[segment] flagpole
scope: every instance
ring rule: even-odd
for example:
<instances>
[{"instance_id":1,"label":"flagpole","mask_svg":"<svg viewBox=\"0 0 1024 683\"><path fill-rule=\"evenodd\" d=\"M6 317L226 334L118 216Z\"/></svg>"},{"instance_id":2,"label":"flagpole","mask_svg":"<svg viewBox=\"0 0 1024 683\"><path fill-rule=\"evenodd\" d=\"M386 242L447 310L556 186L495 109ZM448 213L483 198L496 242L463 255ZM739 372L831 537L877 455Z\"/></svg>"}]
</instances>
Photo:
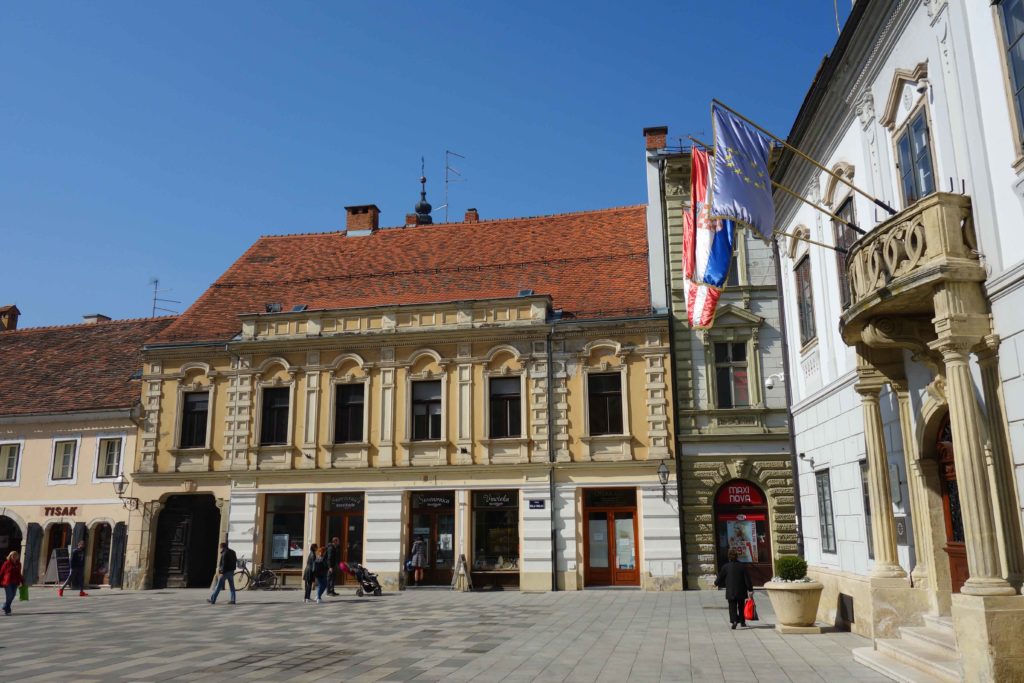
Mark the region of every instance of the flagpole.
<instances>
[{"instance_id":1,"label":"flagpole","mask_svg":"<svg viewBox=\"0 0 1024 683\"><path fill-rule=\"evenodd\" d=\"M847 226L863 236L866 232L853 223L827 210L823 207L809 200L772 179L772 185L807 205L830 217L834 220ZM687 136L691 141L705 148L706 150L711 151L711 148L707 144L692 136Z\"/></svg>"},{"instance_id":2,"label":"flagpole","mask_svg":"<svg viewBox=\"0 0 1024 683\"><path fill-rule=\"evenodd\" d=\"M895 215L897 211L881 200L871 195L854 185L843 177L829 169L789 143L720 101L713 98L711 102L730 112L756 129L789 149L797 155L844 184L856 192L869 199L876 205L885 210L891 215Z\"/></svg>"},{"instance_id":3,"label":"flagpole","mask_svg":"<svg viewBox=\"0 0 1024 683\"><path fill-rule=\"evenodd\" d=\"M848 249L842 247L830 245L819 241L813 240L804 236L785 232L783 231L777 230L773 232L773 236L783 236L802 241L818 246L820 246L841 253L846 254L848 253Z\"/></svg>"}]
</instances>

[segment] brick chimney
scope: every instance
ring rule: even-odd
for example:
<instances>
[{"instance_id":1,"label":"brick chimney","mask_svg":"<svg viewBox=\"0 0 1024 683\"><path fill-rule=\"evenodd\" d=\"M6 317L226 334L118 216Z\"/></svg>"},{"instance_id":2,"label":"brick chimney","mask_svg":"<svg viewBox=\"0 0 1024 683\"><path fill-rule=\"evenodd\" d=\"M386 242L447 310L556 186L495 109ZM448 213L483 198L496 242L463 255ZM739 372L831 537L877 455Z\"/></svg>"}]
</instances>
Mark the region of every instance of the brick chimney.
<instances>
[{"instance_id":1,"label":"brick chimney","mask_svg":"<svg viewBox=\"0 0 1024 683\"><path fill-rule=\"evenodd\" d=\"M415 227L418 223L418 218L417 214L413 213L407 213L405 219L405 227Z\"/></svg>"},{"instance_id":2,"label":"brick chimney","mask_svg":"<svg viewBox=\"0 0 1024 683\"><path fill-rule=\"evenodd\" d=\"M367 205L349 206L345 207L346 213L346 230L348 234L369 234L375 231L379 228L379 217L380 211L377 205Z\"/></svg>"},{"instance_id":3,"label":"brick chimney","mask_svg":"<svg viewBox=\"0 0 1024 683\"><path fill-rule=\"evenodd\" d=\"M19 309L14 305L0 306L0 331L9 331L17 329L17 324L20 313Z\"/></svg>"},{"instance_id":4,"label":"brick chimney","mask_svg":"<svg viewBox=\"0 0 1024 683\"><path fill-rule=\"evenodd\" d=\"M476 223L480 221L478 212L476 208L470 208L466 210L464 222L469 223Z\"/></svg>"},{"instance_id":5,"label":"brick chimney","mask_svg":"<svg viewBox=\"0 0 1024 683\"><path fill-rule=\"evenodd\" d=\"M644 149L651 150L663 149L666 145L666 142L668 130L667 126L657 126L655 127L648 127L643 129L646 144Z\"/></svg>"},{"instance_id":6,"label":"brick chimney","mask_svg":"<svg viewBox=\"0 0 1024 683\"><path fill-rule=\"evenodd\" d=\"M96 323L109 321L112 319L104 314L94 313L92 314L86 314L82 316L86 324L96 324Z\"/></svg>"}]
</instances>

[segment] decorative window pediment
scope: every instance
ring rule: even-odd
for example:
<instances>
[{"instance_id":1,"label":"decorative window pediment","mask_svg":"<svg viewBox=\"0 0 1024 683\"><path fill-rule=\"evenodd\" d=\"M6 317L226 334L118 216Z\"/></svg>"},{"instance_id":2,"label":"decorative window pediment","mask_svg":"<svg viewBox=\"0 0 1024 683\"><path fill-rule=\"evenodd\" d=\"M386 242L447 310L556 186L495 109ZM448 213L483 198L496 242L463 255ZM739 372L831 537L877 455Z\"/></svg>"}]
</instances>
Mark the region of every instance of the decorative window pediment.
<instances>
[{"instance_id":1,"label":"decorative window pediment","mask_svg":"<svg viewBox=\"0 0 1024 683\"><path fill-rule=\"evenodd\" d=\"M899 69L894 73L887 100L880 122L886 128L893 130L913 111L918 101L927 91L929 84L927 78L928 70L926 61L919 64L911 70Z\"/></svg>"}]
</instances>

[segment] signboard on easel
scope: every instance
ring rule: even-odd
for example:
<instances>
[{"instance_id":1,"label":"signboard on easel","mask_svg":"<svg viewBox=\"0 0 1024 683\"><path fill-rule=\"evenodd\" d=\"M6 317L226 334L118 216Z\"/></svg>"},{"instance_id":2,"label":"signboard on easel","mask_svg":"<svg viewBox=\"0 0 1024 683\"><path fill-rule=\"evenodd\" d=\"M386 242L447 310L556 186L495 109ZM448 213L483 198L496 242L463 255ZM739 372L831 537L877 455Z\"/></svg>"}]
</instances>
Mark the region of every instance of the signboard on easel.
<instances>
[{"instance_id":1,"label":"signboard on easel","mask_svg":"<svg viewBox=\"0 0 1024 683\"><path fill-rule=\"evenodd\" d=\"M71 572L69 551L67 547L60 547L52 550L47 566L44 578L44 583L54 583L63 584L68 578Z\"/></svg>"}]
</instances>

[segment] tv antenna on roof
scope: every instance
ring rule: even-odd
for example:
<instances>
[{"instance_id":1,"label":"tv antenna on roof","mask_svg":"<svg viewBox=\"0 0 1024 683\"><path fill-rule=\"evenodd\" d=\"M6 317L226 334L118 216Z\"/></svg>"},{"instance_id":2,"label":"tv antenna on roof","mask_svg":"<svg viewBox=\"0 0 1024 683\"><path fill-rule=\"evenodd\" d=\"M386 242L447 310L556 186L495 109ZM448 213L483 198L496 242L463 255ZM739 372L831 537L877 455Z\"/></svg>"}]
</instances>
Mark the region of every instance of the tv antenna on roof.
<instances>
[{"instance_id":1,"label":"tv antenna on roof","mask_svg":"<svg viewBox=\"0 0 1024 683\"><path fill-rule=\"evenodd\" d=\"M178 315L179 311L159 306L158 303L182 303L181 301L162 298L158 296L160 293L172 291L171 289L159 290L159 279L156 277L152 277L149 282L153 289L152 308L151 317L156 317L157 311Z\"/></svg>"},{"instance_id":2,"label":"tv antenna on roof","mask_svg":"<svg viewBox=\"0 0 1024 683\"><path fill-rule=\"evenodd\" d=\"M466 157L454 151L445 150L445 174L444 185L445 185L444 194L445 223L449 223L449 202L448 197L449 183L466 182L459 171L451 166L450 159L453 156L464 160ZM452 180L449 174L453 174L458 177Z\"/></svg>"}]
</instances>

